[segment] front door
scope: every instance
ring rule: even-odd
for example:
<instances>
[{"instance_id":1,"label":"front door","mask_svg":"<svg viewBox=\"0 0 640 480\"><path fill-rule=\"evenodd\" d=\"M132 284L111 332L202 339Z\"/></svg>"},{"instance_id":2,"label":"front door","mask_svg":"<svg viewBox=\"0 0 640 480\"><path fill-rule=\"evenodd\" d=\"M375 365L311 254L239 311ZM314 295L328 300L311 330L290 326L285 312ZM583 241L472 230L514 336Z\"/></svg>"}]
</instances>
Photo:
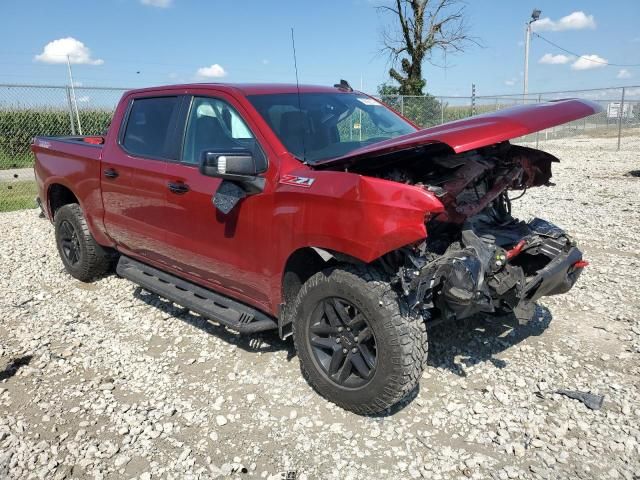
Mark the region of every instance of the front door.
<instances>
[{"instance_id":1,"label":"front door","mask_svg":"<svg viewBox=\"0 0 640 480\"><path fill-rule=\"evenodd\" d=\"M230 98L221 93L217 98L193 96L188 114L180 162L167 164L167 177L170 182L183 186L182 191L168 191L165 216L166 234L173 266L178 272L214 289L231 295L254 305L269 308L268 282L270 278L260 260L270 247L270 217L272 197L268 179L264 192L248 196L239 202L228 214L224 214L215 208L211 200L223 180L202 175L198 169L203 151L228 151L232 149L247 149L263 163L266 177L267 163L266 156L257 139L239 112L240 107Z\"/></svg>"}]
</instances>

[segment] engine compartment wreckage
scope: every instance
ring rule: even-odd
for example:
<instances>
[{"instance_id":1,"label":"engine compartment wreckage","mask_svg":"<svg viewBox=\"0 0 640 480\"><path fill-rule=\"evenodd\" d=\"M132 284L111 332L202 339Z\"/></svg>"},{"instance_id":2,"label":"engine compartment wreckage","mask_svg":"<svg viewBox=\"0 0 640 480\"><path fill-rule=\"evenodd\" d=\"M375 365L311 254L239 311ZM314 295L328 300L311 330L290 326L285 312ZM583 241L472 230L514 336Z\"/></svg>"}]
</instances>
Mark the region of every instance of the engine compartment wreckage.
<instances>
[{"instance_id":1,"label":"engine compartment wreckage","mask_svg":"<svg viewBox=\"0 0 640 480\"><path fill-rule=\"evenodd\" d=\"M534 302L543 296L565 293L572 287L587 264L573 239L560 228L547 221L537 218L525 222L512 217L509 191L522 191L521 196L530 188L551 185L551 164L560 160L545 152L505 142L459 154L444 153L424 160L423 152L416 150L395 154L394 158L352 167L350 171L422 187L435 195L443 204L444 212L426 215L427 236L423 241L386 254L379 261L405 296L411 308L418 311L438 309L440 319L465 318L478 313L502 313L515 312L519 319L530 318Z\"/></svg>"}]
</instances>

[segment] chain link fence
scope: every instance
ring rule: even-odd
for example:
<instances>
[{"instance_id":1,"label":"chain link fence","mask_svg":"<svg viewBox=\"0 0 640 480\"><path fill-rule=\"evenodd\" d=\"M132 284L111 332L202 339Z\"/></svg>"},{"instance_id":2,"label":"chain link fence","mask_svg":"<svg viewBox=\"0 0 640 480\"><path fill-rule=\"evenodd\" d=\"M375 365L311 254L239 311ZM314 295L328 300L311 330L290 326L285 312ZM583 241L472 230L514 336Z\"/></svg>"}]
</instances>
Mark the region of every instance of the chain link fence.
<instances>
[{"instance_id":1,"label":"chain link fence","mask_svg":"<svg viewBox=\"0 0 640 480\"><path fill-rule=\"evenodd\" d=\"M422 127L428 127L481 114L494 112L506 108L524 104L533 104L568 98L584 98L595 102L603 106L603 111L597 114L516 139L515 142L534 142L541 148L541 142L582 135L594 138L603 137L616 137L615 148L619 150L624 144L624 138L629 135L640 136L640 87L622 87L618 88L562 91L541 93L526 95L471 96L467 97L437 96L385 96L378 98Z\"/></svg>"},{"instance_id":2,"label":"chain link fence","mask_svg":"<svg viewBox=\"0 0 640 480\"><path fill-rule=\"evenodd\" d=\"M34 158L30 150L31 139L37 135L57 136L70 135L91 135L103 133L109 125L113 111L125 89L119 88L98 88L25 85L0 85L0 212L33 207L35 198L37 194L32 170Z\"/></svg>"},{"instance_id":3,"label":"chain link fence","mask_svg":"<svg viewBox=\"0 0 640 480\"><path fill-rule=\"evenodd\" d=\"M0 85L0 212L33 207L36 191L33 176L33 156L30 151L31 139L37 135L100 135L107 129L114 109L126 88L77 87L25 85ZM579 97L598 102L605 109L601 113L517 139L516 141L532 143L543 149L545 141L583 135L590 137L616 137L615 148L624 148L624 138L631 135L640 136L640 86L592 90L570 91L522 95L477 96L461 97L429 95L423 96L387 96L378 98L420 126L428 127L480 114L492 112L516 105L537 103L564 98Z\"/></svg>"}]
</instances>

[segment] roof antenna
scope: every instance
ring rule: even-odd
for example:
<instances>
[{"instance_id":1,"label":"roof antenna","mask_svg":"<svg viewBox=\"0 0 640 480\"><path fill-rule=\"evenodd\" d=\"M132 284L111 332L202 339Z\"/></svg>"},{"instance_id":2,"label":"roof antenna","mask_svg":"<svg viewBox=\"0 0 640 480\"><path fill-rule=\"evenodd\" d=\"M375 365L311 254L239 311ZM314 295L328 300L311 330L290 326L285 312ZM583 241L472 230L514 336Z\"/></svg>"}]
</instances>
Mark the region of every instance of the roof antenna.
<instances>
[{"instance_id":1,"label":"roof antenna","mask_svg":"<svg viewBox=\"0 0 640 480\"><path fill-rule=\"evenodd\" d=\"M291 27L291 35L293 55L295 72L296 76L296 84L298 104L299 110L302 118L304 116L302 112L301 101L300 89L299 84L297 64L294 33L294 29L295 28ZM303 160L306 164L306 148L305 144L306 126L306 120L303 124L302 135L303 156Z\"/></svg>"}]
</instances>

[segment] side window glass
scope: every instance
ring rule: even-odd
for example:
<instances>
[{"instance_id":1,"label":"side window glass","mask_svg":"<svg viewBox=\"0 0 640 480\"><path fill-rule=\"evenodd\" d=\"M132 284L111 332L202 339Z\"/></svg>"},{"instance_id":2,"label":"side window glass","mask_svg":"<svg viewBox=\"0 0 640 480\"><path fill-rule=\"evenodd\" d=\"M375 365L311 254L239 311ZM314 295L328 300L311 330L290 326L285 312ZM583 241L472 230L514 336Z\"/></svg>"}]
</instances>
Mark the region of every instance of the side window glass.
<instances>
[{"instance_id":1,"label":"side window glass","mask_svg":"<svg viewBox=\"0 0 640 480\"><path fill-rule=\"evenodd\" d=\"M154 98L142 98L133 100L122 142L123 148L134 155L166 158L165 148L168 138L170 124L178 105L178 97L158 97Z\"/></svg>"},{"instance_id":2,"label":"side window glass","mask_svg":"<svg viewBox=\"0 0 640 480\"><path fill-rule=\"evenodd\" d=\"M191 164L199 164L203 151L231 151L239 149L249 150L255 155L264 156L252 133L242 118L232 106L222 100L204 97L195 97L192 103L187 123L182 161Z\"/></svg>"}]
</instances>

